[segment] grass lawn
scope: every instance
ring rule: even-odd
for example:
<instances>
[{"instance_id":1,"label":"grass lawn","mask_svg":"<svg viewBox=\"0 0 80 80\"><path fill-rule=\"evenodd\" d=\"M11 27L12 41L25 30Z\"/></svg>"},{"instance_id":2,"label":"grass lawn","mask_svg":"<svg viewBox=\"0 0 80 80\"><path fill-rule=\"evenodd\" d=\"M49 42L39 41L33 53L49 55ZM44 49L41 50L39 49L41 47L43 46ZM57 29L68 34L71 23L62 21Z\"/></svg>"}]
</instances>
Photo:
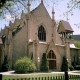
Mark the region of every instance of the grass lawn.
<instances>
[{"instance_id":1,"label":"grass lawn","mask_svg":"<svg viewBox=\"0 0 80 80\"><path fill-rule=\"evenodd\" d=\"M42 77L43 78L47 77L46 78L50 77L48 78L52 77L56 78L57 75L58 78L62 76L62 77L65 75L61 73L62 74L56 73L31 73L29 74L11 74L7 75L7 74L2 76L2 80L20 80L18 79L22 80L26 78L28 78L28 80L42 80ZM72 80L73 80L77 79L80 80L80 76L78 75L73 75L69 74L69 78ZM57 80L65 80L63 78L62 79L54 79ZM50 80L51 79L47 79L45 80ZM36 77L38 79L35 79ZM34 79L32 79L33 77ZM41 79L39 79L39 78L40 78ZM46 79L43 79L44 80Z\"/></svg>"},{"instance_id":2,"label":"grass lawn","mask_svg":"<svg viewBox=\"0 0 80 80\"><path fill-rule=\"evenodd\" d=\"M59 76L63 76L63 74L59 74L49 73L44 73L42 74L17 74L7 75L3 75L2 80L6 80L4 79L8 80L11 79L15 79L28 78L33 78L46 77L50 77L55 76L53 77Z\"/></svg>"}]
</instances>

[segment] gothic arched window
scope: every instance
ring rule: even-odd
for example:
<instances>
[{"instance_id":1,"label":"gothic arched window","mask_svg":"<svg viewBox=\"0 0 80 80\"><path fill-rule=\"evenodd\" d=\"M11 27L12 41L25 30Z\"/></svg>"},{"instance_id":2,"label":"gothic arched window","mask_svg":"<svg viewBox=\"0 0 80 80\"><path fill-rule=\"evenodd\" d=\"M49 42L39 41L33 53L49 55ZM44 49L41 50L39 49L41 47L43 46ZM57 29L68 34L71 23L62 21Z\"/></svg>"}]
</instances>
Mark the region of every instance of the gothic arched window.
<instances>
[{"instance_id":1,"label":"gothic arched window","mask_svg":"<svg viewBox=\"0 0 80 80\"><path fill-rule=\"evenodd\" d=\"M38 30L38 39L42 41L46 41L46 32L43 26L41 25Z\"/></svg>"}]
</instances>

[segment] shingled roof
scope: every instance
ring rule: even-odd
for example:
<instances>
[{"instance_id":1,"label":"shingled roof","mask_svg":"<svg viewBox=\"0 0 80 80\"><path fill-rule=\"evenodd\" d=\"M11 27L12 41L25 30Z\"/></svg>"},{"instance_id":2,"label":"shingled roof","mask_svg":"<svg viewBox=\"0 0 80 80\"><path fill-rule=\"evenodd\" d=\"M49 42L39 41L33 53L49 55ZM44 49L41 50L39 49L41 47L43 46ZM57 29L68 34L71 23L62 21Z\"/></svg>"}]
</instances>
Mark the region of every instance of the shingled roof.
<instances>
[{"instance_id":1,"label":"shingled roof","mask_svg":"<svg viewBox=\"0 0 80 80\"><path fill-rule=\"evenodd\" d=\"M69 22L61 20L59 23L58 30L57 29L58 33L66 32L70 32L69 33L73 32L73 30L70 25Z\"/></svg>"}]
</instances>

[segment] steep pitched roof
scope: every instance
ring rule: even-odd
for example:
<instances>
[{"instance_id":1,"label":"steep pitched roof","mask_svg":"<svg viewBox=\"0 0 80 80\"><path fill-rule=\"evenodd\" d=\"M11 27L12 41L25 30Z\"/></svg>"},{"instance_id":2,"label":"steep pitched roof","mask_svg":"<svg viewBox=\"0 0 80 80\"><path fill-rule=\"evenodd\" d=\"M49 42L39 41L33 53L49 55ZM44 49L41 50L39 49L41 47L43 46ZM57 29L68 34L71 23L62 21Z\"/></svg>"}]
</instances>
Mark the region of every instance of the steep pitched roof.
<instances>
[{"instance_id":1,"label":"steep pitched roof","mask_svg":"<svg viewBox=\"0 0 80 80\"><path fill-rule=\"evenodd\" d=\"M34 13L38 12L38 16L40 16L41 13L41 16L44 12L44 14L49 16L50 18L50 16L46 8L47 7L45 7L43 2L41 2L36 8L29 12L32 14L36 14Z\"/></svg>"},{"instance_id":2,"label":"steep pitched roof","mask_svg":"<svg viewBox=\"0 0 80 80\"><path fill-rule=\"evenodd\" d=\"M58 30L57 29L58 33L66 32L70 32L69 33L73 32L73 30L70 25L69 22L61 20L59 23Z\"/></svg>"},{"instance_id":3,"label":"steep pitched roof","mask_svg":"<svg viewBox=\"0 0 80 80\"><path fill-rule=\"evenodd\" d=\"M40 3L36 8L31 11L30 12L30 13L34 13L39 7L44 6L43 3Z\"/></svg>"}]
</instances>

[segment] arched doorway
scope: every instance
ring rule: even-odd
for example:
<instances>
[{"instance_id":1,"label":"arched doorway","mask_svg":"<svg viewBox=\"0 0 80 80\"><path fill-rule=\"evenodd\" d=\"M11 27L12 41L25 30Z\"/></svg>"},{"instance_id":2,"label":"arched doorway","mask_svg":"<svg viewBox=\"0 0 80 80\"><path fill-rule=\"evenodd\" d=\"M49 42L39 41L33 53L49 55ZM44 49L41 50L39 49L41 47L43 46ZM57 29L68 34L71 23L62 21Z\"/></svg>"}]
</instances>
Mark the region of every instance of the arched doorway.
<instances>
[{"instance_id":1,"label":"arched doorway","mask_svg":"<svg viewBox=\"0 0 80 80\"><path fill-rule=\"evenodd\" d=\"M53 51L54 50L50 50L47 56L48 63L50 71L51 70L57 69L56 68L56 57Z\"/></svg>"}]
</instances>

